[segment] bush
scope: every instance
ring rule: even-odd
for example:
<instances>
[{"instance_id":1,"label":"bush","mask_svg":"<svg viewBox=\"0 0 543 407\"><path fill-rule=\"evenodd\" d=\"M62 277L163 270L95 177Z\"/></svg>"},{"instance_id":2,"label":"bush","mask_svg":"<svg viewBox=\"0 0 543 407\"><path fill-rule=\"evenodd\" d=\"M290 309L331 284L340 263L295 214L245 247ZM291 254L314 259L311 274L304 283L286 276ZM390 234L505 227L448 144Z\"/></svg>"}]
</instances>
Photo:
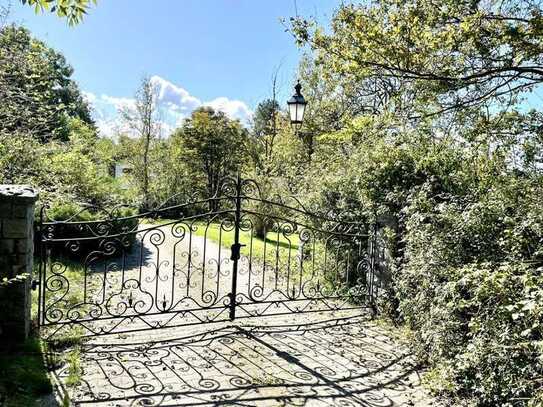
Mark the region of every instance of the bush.
<instances>
[{"instance_id":1,"label":"bush","mask_svg":"<svg viewBox=\"0 0 543 407\"><path fill-rule=\"evenodd\" d=\"M135 241L137 228L140 219L136 217L136 210L128 207L121 207L114 209L109 213L92 206L86 208L74 203L58 203L46 212L47 216L46 220L49 224L45 225L43 232L53 239L69 239L69 242L53 242L48 245L55 248L55 253L73 255L79 258L93 251L98 251L105 255L117 255L123 250L129 249Z\"/></svg>"},{"instance_id":2,"label":"bush","mask_svg":"<svg viewBox=\"0 0 543 407\"><path fill-rule=\"evenodd\" d=\"M418 355L430 365L431 369L426 381L432 389L439 393L454 397L466 397L478 405L525 405L526 400L533 398L542 391L541 377L543 373L543 287L542 269L534 269L524 264L507 263L499 266L487 263L442 270L439 274L431 267L419 270L419 289L414 289L414 278L408 279L412 288L400 290L401 295L412 294L413 298L400 301L403 314L414 332L414 342ZM443 282L436 281L436 275L442 275Z\"/></svg>"},{"instance_id":3,"label":"bush","mask_svg":"<svg viewBox=\"0 0 543 407\"><path fill-rule=\"evenodd\" d=\"M313 161L314 173L305 196L319 206L336 213L346 210L361 219L372 219L373 215L393 217L396 227L387 233L394 258L391 284L379 294L379 306L398 322L407 324L412 332L412 348L429 369L425 379L428 386L439 394L451 398L454 405L497 406L543 404L543 200L543 182L540 170L515 168L498 152L490 155L487 149L464 148L449 139L437 140L418 134L396 134L392 137L375 136L355 127L322 139ZM342 159L332 156L328 150L339 139L347 152Z\"/></svg>"},{"instance_id":4,"label":"bush","mask_svg":"<svg viewBox=\"0 0 543 407\"><path fill-rule=\"evenodd\" d=\"M410 205L406 210L405 261L395 278L395 287L400 314L414 332L413 346L420 358L432 368L427 378L427 384L437 392L454 398L470 400L473 405L489 406L504 405L538 405L543 390L543 205L540 200L541 188L538 180L509 176L497 180L493 188L470 197L450 197L447 202L438 201L425 190L414 195Z\"/></svg>"}]
</instances>

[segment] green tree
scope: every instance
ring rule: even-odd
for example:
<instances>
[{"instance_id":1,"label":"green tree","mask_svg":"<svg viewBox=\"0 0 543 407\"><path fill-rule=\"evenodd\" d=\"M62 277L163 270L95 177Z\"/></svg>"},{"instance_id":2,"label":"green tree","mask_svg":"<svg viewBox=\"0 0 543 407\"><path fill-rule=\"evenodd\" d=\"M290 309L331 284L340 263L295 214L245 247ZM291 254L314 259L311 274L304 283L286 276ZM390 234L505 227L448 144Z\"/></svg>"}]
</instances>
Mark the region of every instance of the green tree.
<instances>
[{"instance_id":1,"label":"green tree","mask_svg":"<svg viewBox=\"0 0 543 407\"><path fill-rule=\"evenodd\" d=\"M339 6L328 29L302 19L293 20L293 30L301 44L308 44L311 53L299 66L305 94L311 106L305 125L317 138L315 153L296 189L304 191L303 202L330 214L351 213L358 220L392 219L391 226L382 229L389 244L391 281L383 280L380 305L396 319L412 329L414 351L430 370L425 380L436 393L450 397L452 405L513 405L532 406L541 405L541 345L543 320L540 307L534 306L542 298L541 281L543 224L541 218L542 154L543 148L541 112L527 110L521 99L542 80L541 3L526 1L412 1L381 0Z\"/></svg>"},{"instance_id":2,"label":"green tree","mask_svg":"<svg viewBox=\"0 0 543 407\"><path fill-rule=\"evenodd\" d=\"M71 78L73 70L67 63L64 57L40 41L32 37L28 30L11 24L0 30L0 109L0 133L20 132L30 135L43 142L51 140L67 140L70 132L70 119L77 118L89 125L93 126L90 110L77 85Z\"/></svg>"},{"instance_id":3,"label":"green tree","mask_svg":"<svg viewBox=\"0 0 543 407\"><path fill-rule=\"evenodd\" d=\"M70 26L72 26L81 22L84 16L86 15L92 4L96 5L98 0L20 0L22 4L28 5L34 8L34 11L37 13L49 11L56 14L59 18L66 18Z\"/></svg>"},{"instance_id":4,"label":"green tree","mask_svg":"<svg viewBox=\"0 0 543 407\"><path fill-rule=\"evenodd\" d=\"M280 112L280 107L276 100L270 99L266 99L258 104L254 114L253 120L252 135L255 141L254 146L258 149L253 154L254 160L258 169L265 173L269 173L269 165L272 159L277 135L277 123Z\"/></svg>"},{"instance_id":5,"label":"green tree","mask_svg":"<svg viewBox=\"0 0 543 407\"><path fill-rule=\"evenodd\" d=\"M151 152L155 146L155 142L161 136L161 124L157 102L158 94L158 90L149 77L144 77L136 93L134 106L129 106L120 110L121 117L124 124L132 135L137 137L137 143L132 143L132 147L136 147L136 151L132 148L132 154L127 154L126 158L130 161L133 166L133 177L137 180L139 189L142 195L143 201L143 207L146 208L150 205L150 186L151 168L152 164L150 158Z\"/></svg>"},{"instance_id":6,"label":"green tree","mask_svg":"<svg viewBox=\"0 0 543 407\"><path fill-rule=\"evenodd\" d=\"M393 96L395 106L409 112L412 118L489 103L501 103L504 97L514 99L543 81L543 11L540 3L527 0L488 1L448 0L437 3L431 0L402 1L398 0L380 0L376 2L343 5L338 9L331 23L331 30L320 29L314 22L294 18L292 28L300 44L309 44L316 53L316 58L333 72L351 80L376 83L375 94L388 101Z\"/></svg>"},{"instance_id":7,"label":"green tree","mask_svg":"<svg viewBox=\"0 0 543 407\"><path fill-rule=\"evenodd\" d=\"M238 171L242 171L246 164L248 132L238 121L229 119L224 113L208 107L203 107L195 110L179 129L171 136L179 145L183 155L183 159L187 166L190 174L204 187L210 197L216 192L220 182L224 176L234 174Z\"/></svg>"}]
</instances>

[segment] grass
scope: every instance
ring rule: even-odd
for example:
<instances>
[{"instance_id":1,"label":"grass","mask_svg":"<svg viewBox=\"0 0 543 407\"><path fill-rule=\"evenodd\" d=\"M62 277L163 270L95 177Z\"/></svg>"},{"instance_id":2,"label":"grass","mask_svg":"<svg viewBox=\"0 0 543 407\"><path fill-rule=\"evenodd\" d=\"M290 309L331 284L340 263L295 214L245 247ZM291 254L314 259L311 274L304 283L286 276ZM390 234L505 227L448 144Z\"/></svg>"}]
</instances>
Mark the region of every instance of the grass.
<instances>
[{"instance_id":1,"label":"grass","mask_svg":"<svg viewBox=\"0 0 543 407\"><path fill-rule=\"evenodd\" d=\"M252 381L252 385L270 386L283 384L285 382L280 378L276 377L270 374L265 374L267 375L255 377Z\"/></svg>"},{"instance_id":2,"label":"grass","mask_svg":"<svg viewBox=\"0 0 543 407\"><path fill-rule=\"evenodd\" d=\"M4 407L27 407L40 405L37 401L38 398L51 394L53 389L45 366L43 354L43 345L39 339L35 338L30 338L21 346L17 348L5 349L0 354L0 405Z\"/></svg>"},{"instance_id":3,"label":"grass","mask_svg":"<svg viewBox=\"0 0 543 407\"><path fill-rule=\"evenodd\" d=\"M57 335L48 341L43 343L42 347L47 355L47 363L51 369L57 369L64 365L68 366L67 370L68 374L66 381L66 386L77 386L80 382L82 376L80 346L82 342L83 330L81 326L75 325L70 327L61 334ZM64 298L67 304L58 304L59 308L65 311L78 304L83 303L84 273L83 265L73 260L63 258L62 260L56 259L53 261L62 263L65 268L62 274L69 282L69 290ZM38 292L34 291L32 297L32 317L36 319L38 310ZM46 302L51 303L54 299L47 295ZM51 277L52 272L48 272L46 277ZM83 312L85 305L78 308ZM37 268L35 271L37 275Z\"/></svg>"},{"instance_id":4,"label":"grass","mask_svg":"<svg viewBox=\"0 0 543 407\"><path fill-rule=\"evenodd\" d=\"M264 260L264 254L266 249L266 259L274 258L277 250L282 261L286 261L289 254L289 249L292 257L296 255L298 249L299 239L297 235L293 235L287 238L280 233L274 232L268 232L265 240L252 235L251 231L240 230L239 237L240 244L245 244L246 246L241 248L241 254L248 257L251 253L251 244L252 246L252 256L257 259ZM201 223L198 227L195 233L198 236L206 237L216 243L228 248L235 242L234 235L234 231L225 231L220 229L220 224L211 223L208 228L206 223Z\"/></svg>"},{"instance_id":5,"label":"grass","mask_svg":"<svg viewBox=\"0 0 543 407\"><path fill-rule=\"evenodd\" d=\"M77 348L82 342L82 337L84 333L84 329L80 325L75 325L70 327L61 334L58 335L51 339L47 343L47 349L53 352L62 351L72 348Z\"/></svg>"},{"instance_id":6,"label":"grass","mask_svg":"<svg viewBox=\"0 0 543 407\"><path fill-rule=\"evenodd\" d=\"M79 385L81 381L82 376L81 359L81 355L80 348L81 347L77 346L71 350L65 355L65 360L68 365L68 375L65 382L68 387L73 387Z\"/></svg>"},{"instance_id":7,"label":"grass","mask_svg":"<svg viewBox=\"0 0 543 407\"><path fill-rule=\"evenodd\" d=\"M247 246L241 248L241 255L248 257L251 256L253 260L265 262L273 267L277 266L280 271L284 271L293 266L295 270L299 261L300 238L297 233L287 236L272 230L266 234L266 239L262 239L252 234L252 231L240 230L239 241ZM326 276L325 253L329 256L328 261L334 263L334 253L325 247L322 241L317 241L308 244L304 251L305 266L303 279L313 278L313 272L321 275L320 283L332 290L337 288L332 276L334 272L329 265L330 271ZM234 243L234 230L224 230L219 223L193 222L193 235L205 237L227 249L224 253L229 253L230 246ZM152 225L175 224L177 220L169 219L150 219L143 223ZM346 292L349 288L341 286L341 292ZM294 280L299 277L293 276Z\"/></svg>"},{"instance_id":8,"label":"grass","mask_svg":"<svg viewBox=\"0 0 543 407\"><path fill-rule=\"evenodd\" d=\"M53 262L61 263L65 268L62 274L68 281L69 289L64 298L65 304L56 304L59 308L67 310L74 306L83 303L84 297L84 286L85 276L83 264L74 260L67 258L52 259ZM32 291L32 300L31 315L33 320L37 319L38 309L38 291ZM46 303L51 304L54 300L53 296L58 296L61 292L52 292L46 289ZM88 289L93 288L98 288L95 281L88 280L87 285ZM34 262L34 275L38 276L38 264L39 260L37 257ZM46 277L51 278L53 274L50 270L47 270ZM78 309L83 312L86 310L85 305L81 305Z\"/></svg>"},{"instance_id":9,"label":"grass","mask_svg":"<svg viewBox=\"0 0 543 407\"><path fill-rule=\"evenodd\" d=\"M266 234L266 239L262 239L252 234L251 231L240 230L239 235L239 242L247 246L241 247L241 254L248 257L251 253L251 245L252 247L252 258L264 261L265 256L267 261L275 261L276 251L279 255L279 260L283 263L288 261L289 251L292 261L297 254L300 240L298 234L293 234L287 237L282 234L275 231L271 231ZM221 230L221 225L217 223L195 222L194 225L196 229L193 233L197 236L205 237L210 240L228 249L233 245L235 241L234 230ZM149 220L148 223L153 224L165 224L177 222L175 220L167 219L161 219L157 220Z\"/></svg>"}]
</instances>

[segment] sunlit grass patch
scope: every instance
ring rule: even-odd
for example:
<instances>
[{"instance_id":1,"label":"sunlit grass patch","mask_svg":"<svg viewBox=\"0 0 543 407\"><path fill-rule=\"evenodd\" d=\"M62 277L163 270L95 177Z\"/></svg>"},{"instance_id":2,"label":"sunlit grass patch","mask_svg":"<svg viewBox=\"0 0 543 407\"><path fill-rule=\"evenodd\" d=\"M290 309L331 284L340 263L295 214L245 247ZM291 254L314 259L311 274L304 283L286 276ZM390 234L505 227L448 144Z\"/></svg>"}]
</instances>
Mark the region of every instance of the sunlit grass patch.
<instances>
[{"instance_id":1,"label":"sunlit grass patch","mask_svg":"<svg viewBox=\"0 0 543 407\"><path fill-rule=\"evenodd\" d=\"M258 237L252 233L252 231L240 229L239 234L239 242L244 245L241 249L241 255L254 258L259 260L274 261L278 252L280 262L287 262L290 253L291 258L295 257L299 249L300 239L296 233L289 235L273 230L267 232L265 239ZM204 237L217 244L229 249L235 242L235 233L233 228L221 227L221 224L216 222L209 223L203 222L187 222L187 225L192 226L194 235ZM167 219L153 219L144 222L148 224L174 224L177 220Z\"/></svg>"}]
</instances>

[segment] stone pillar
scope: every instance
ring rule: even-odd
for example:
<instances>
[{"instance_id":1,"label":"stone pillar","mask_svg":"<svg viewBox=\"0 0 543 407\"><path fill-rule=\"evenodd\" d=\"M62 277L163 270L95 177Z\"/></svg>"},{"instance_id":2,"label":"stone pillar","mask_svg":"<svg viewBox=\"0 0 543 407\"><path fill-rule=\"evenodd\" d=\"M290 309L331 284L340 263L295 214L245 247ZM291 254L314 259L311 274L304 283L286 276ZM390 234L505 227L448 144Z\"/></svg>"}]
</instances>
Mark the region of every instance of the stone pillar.
<instances>
[{"instance_id":1,"label":"stone pillar","mask_svg":"<svg viewBox=\"0 0 543 407\"><path fill-rule=\"evenodd\" d=\"M33 263L34 239L34 206L37 199L37 192L29 186L13 185L0 185L0 342L4 341L23 340L28 336L30 328L31 294L31 286Z\"/></svg>"}]
</instances>

